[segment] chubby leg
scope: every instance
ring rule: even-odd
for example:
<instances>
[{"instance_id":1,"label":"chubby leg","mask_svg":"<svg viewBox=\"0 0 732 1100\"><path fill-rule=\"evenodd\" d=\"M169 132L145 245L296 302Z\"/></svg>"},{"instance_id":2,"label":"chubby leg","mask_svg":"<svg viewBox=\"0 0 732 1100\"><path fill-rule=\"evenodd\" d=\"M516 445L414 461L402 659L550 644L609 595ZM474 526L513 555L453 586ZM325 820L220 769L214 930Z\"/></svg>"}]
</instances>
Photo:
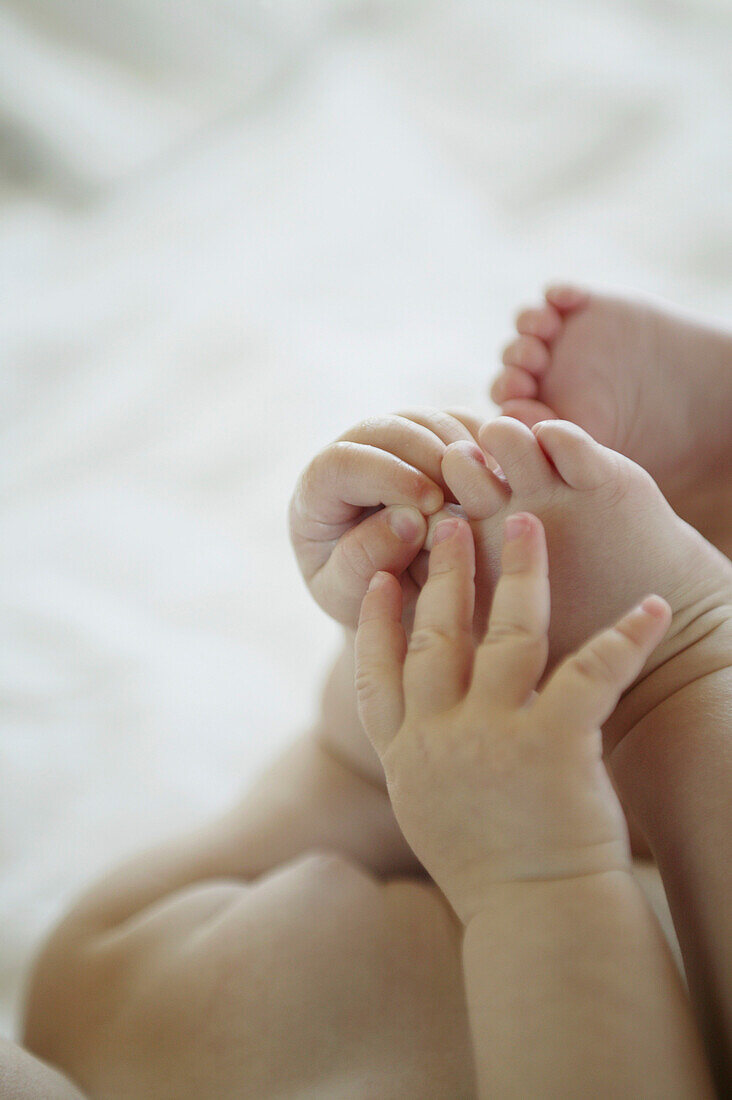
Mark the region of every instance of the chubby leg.
<instances>
[{"instance_id":1,"label":"chubby leg","mask_svg":"<svg viewBox=\"0 0 732 1100\"><path fill-rule=\"evenodd\" d=\"M0 1095L5 1100L49 1100L85 1100L80 1091L64 1076L10 1041L0 1039Z\"/></svg>"}]
</instances>

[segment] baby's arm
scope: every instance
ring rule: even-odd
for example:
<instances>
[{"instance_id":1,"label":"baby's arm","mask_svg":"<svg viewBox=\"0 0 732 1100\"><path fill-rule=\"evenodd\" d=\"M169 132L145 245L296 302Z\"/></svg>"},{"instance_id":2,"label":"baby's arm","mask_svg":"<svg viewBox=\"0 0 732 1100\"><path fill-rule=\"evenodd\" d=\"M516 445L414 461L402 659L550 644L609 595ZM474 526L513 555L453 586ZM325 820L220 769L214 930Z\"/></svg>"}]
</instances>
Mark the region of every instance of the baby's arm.
<instances>
[{"instance_id":1,"label":"baby's arm","mask_svg":"<svg viewBox=\"0 0 732 1100\"><path fill-rule=\"evenodd\" d=\"M600 726L668 626L669 610L660 600L647 601L561 666L538 695L533 694L546 662L549 607L545 542L539 520L525 515L512 517L487 635L476 651L472 638L474 551L469 527L459 520L441 524L435 532L428 579L417 605L410 644L400 625L400 591L392 576L380 573L364 602L357 641L359 703L364 724L382 760L395 813L406 837L466 926L463 953L468 1005L483 1096L615 1096L704 1097L713 1094L694 1020L663 936L630 873L630 855L621 811L602 763Z\"/></svg>"},{"instance_id":2,"label":"baby's arm","mask_svg":"<svg viewBox=\"0 0 732 1100\"><path fill-rule=\"evenodd\" d=\"M463 962L467 999L482 1096L490 1097L540 1096L570 1098L635 1096L700 1100L714 1095L700 1044L674 963L642 892L630 873L618 871L561 880L502 884L484 892L481 909L465 927Z\"/></svg>"},{"instance_id":3,"label":"baby's arm","mask_svg":"<svg viewBox=\"0 0 732 1100\"><path fill-rule=\"evenodd\" d=\"M354 690L353 644L360 606L373 574L382 568L399 577L403 594L403 617L407 630L420 586L426 575L426 552L422 550L427 530L426 516L433 521L446 500L440 462L448 445L458 440L474 441L482 420L463 408L450 411L421 408L363 420L313 457L298 480L289 509L290 535L300 570L316 602L344 627L343 647L327 684L318 741L326 750L384 787L383 770L360 724ZM448 494L447 511L456 507Z\"/></svg>"}]
</instances>

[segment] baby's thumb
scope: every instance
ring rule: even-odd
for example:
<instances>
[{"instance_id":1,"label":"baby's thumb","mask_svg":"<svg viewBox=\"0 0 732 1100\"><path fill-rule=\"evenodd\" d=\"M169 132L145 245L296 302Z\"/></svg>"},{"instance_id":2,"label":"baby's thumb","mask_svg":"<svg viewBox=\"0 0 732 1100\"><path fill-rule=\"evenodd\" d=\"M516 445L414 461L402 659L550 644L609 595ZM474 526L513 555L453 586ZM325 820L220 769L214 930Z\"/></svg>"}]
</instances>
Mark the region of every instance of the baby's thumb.
<instances>
[{"instance_id":1,"label":"baby's thumb","mask_svg":"<svg viewBox=\"0 0 732 1100\"><path fill-rule=\"evenodd\" d=\"M398 576L406 570L422 548L427 530L427 523L421 512L414 508L400 505L381 509L347 531L338 541L330 557L318 573L316 581L316 595L323 606L330 609L339 621L352 626L357 622L361 603L374 574L379 571L385 571Z\"/></svg>"}]
</instances>

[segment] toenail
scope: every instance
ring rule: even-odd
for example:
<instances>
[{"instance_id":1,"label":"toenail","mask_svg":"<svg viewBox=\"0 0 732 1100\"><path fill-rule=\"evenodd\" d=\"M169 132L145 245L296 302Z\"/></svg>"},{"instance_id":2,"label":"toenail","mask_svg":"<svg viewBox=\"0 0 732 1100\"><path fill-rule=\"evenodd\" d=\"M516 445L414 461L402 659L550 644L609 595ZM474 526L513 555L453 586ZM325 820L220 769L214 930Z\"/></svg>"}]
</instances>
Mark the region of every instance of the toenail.
<instances>
[{"instance_id":1,"label":"toenail","mask_svg":"<svg viewBox=\"0 0 732 1100\"><path fill-rule=\"evenodd\" d=\"M480 465L487 469L487 462L485 456L480 448L475 444L470 444L467 440L461 445L460 450L464 457Z\"/></svg>"}]
</instances>

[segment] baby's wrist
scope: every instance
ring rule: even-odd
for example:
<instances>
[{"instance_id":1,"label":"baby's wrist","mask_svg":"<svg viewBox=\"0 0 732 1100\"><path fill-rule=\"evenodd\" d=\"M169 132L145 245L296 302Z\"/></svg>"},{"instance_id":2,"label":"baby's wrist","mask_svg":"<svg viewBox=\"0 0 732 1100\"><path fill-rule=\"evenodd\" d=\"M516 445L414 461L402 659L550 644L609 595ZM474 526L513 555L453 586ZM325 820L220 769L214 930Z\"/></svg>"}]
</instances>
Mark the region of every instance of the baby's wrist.
<instances>
[{"instance_id":1,"label":"baby's wrist","mask_svg":"<svg viewBox=\"0 0 732 1100\"><path fill-rule=\"evenodd\" d=\"M467 948L474 936L483 936L489 928L514 922L516 932L520 934L525 922L533 922L534 918L542 914L542 926L549 936L555 916L567 911L578 913L597 908L625 904L628 897L640 896L630 860L627 867L620 866L598 871L558 878L543 878L492 882L473 898L464 910L464 943ZM552 919L545 923L546 914L552 914Z\"/></svg>"},{"instance_id":2,"label":"baby's wrist","mask_svg":"<svg viewBox=\"0 0 732 1100\"><path fill-rule=\"evenodd\" d=\"M509 873L498 874L494 866L481 873L477 871L469 881L443 891L466 929L477 918L513 901L523 904L525 898L549 898L577 890L586 893L595 882L605 883L607 875L632 876L632 860L627 840L621 836L615 841L611 842L600 860L592 854L586 860L581 852L571 872L548 866L545 871L532 876L517 872L514 877Z\"/></svg>"}]
</instances>

